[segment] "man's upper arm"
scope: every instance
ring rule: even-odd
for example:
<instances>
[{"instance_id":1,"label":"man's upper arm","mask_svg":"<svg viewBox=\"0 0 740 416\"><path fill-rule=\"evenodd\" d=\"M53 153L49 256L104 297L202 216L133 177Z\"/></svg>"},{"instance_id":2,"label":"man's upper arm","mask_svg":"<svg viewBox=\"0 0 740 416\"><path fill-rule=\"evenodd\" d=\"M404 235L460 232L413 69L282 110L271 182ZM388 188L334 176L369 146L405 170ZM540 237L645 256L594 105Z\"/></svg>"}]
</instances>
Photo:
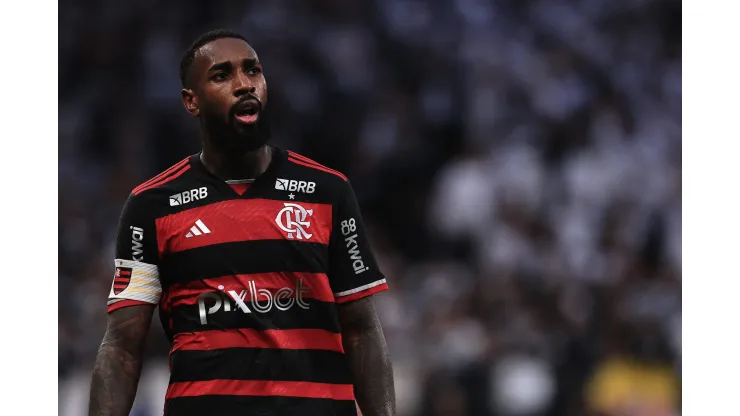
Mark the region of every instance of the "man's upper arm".
<instances>
[{"instance_id":1,"label":"man's upper arm","mask_svg":"<svg viewBox=\"0 0 740 416\"><path fill-rule=\"evenodd\" d=\"M116 239L114 278L108 298L108 309L109 313L128 306L145 305L157 305L162 292L159 273L159 256L154 213L147 194L131 194L124 205L119 222Z\"/></svg>"},{"instance_id":2,"label":"man's upper arm","mask_svg":"<svg viewBox=\"0 0 740 416\"><path fill-rule=\"evenodd\" d=\"M381 325L376 309L374 300L372 296L367 296L361 299L349 302L342 303L338 305L340 325L343 333L358 331L365 331L379 329Z\"/></svg>"},{"instance_id":3,"label":"man's upper arm","mask_svg":"<svg viewBox=\"0 0 740 416\"><path fill-rule=\"evenodd\" d=\"M104 347L111 345L122 349L132 355L138 356L145 344L146 337L150 328L154 309L157 307L151 304L142 303L123 308L115 309L109 313L106 333L102 345Z\"/></svg>"},{"instance_id":4,"label":"man's upper arm","mask_svg":"<svg viewBox=\"0 0 740 416\"><path fill-rule=\"evenodd\" d=\"M332 232L329 250L329 279L336 302L340 304L359 299L389 289L384 275L380 270L367 238L367 234L355 194L350 183L346 181L342 183L339 198L334 207L333 216Z\"/></svg>"}]
</instances>

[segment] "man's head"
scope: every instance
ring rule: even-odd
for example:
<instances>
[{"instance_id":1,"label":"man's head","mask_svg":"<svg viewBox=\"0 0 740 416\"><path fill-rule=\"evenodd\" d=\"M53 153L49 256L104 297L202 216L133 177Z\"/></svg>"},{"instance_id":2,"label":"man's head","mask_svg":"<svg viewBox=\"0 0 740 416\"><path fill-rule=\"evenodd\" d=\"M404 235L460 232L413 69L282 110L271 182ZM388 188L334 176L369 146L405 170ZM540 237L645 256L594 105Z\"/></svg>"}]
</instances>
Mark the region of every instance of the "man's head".
<instances>
[{"instance_id":1,"label":"man's head","mask_svg":"<svg viewBox=\"0 0 740 416\"><path fill-rule=\"evenodd\" d=\"M269 138L269 124L265 111L267 100L267 88L261 65L256 53L243 36L226 30L216 30L201 35L185 53L181 61L180 74L183 87L182 94L183 103L188 113L199 118L206 133L213 145L221 150L233 152L244 152L254 150L265 144Z\"/></svg>"}]
</instances>

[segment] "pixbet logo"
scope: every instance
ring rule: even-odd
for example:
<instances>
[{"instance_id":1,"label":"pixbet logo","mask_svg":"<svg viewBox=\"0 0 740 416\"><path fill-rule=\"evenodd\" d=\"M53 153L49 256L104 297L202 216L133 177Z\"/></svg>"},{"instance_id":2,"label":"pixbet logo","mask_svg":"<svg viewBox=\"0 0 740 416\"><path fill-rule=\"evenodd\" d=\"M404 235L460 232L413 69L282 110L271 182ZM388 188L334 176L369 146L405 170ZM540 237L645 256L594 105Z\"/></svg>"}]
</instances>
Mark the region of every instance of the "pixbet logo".
<instances>
[{"instance_id":1,"label":"pixbet logo","mask_svg":"<svg viewBox=\"0 0 740 416\"><path fill-rule=\"evenodd\" d=\"M143 261L143 245L144 231L142 228L136 227L131 226L130 228L132 231L132 256L133 260L138 261Z\"/></svg>"},{"instance_id":2,"label":"pixbet logo","mask_svg":"<svg viewBox=\"0 0 740 416\"><path fill-rule=\"evenodd\" d=\"M356 222L354 218L349 219L341 222L341 231L345 238L344 240L351 260L353 260L352 265L355 275L360 274L370 269L366 267L359 251L359 246L357 241L358 235L355 233L356 229ZM352 233L355 234L348 235Z\"/></svg>"},{"instance_id":3,"label":"pixbet logo","mask_svg":"<svg viewBox=\"0 0 740 416\"><path fill-rule=\"evenodd\" d=\"M174 206L183 205L188 203L194 201L205 199L208 195L207 191L207 187L202 187L197 189L193 189L176 194L169 197L170 206Z\"/></svg>"},{"instance_id":4,"label":"pixbet logo","mask_svg":"<svg viewBox=\"0 0 740 416\"><path fill-rule=\"evenodd\" d=\"M298 279L295 288L287 287L280 288L274 294L268 289L257 289L255 281L248 281L248 288L239 291L233 290L226 291L223 285L218 286L219 292L209 292L201 294L198 299L200 323L205 326L208 322L208 315L212 315L222 309L226 312L241 310L244 314L251 314L253 310L258 313L268 313L274 308L283 311L287 311L295 305L302 309L308 310L309 306L302 297L311 290L303 285L303 279ZM248 296L251 303L251 309L245 302Z\"/></svg>"},{"instance_id":5,"label":"pixbet logo","mask_svg":"<svg viewBox=\"0 0 740 416\"><path fill-rule=\"evenodd\" d=\"M313 215L313 210L311 209L307 210L299 204L293 203L284 203L284 207L280 210L275 219L276 224L283 230L288 233L288 238L291 239L296 238L300 240L305 239L309 239L313 236L305 230L310 227L310 222L306 218Z\"/></svg>"}]
</instances>

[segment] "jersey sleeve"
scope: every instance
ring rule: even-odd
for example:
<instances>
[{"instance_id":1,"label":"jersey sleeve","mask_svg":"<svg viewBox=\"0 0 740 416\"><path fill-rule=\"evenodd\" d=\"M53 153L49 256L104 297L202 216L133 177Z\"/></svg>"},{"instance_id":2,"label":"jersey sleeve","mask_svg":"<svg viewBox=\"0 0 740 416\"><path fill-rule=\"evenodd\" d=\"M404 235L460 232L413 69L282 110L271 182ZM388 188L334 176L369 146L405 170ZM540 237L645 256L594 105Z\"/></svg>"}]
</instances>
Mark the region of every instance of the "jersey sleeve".
<instances>
[{"instance_id":1,"label":"jersey sleeve","mask_svg":"<svg viewBox=\"0 0 740 416\"><path fill-rule=\"evenodd\" d=\"M336 303L342 303L362 298L389 289L385 276L379 269L369 243L357 200L351 184L345 181L342 186L339 198L334 208L332 231L329 247L329 279Z\"/></svg>"},{"instance_id":2,"label":"jersey sleeve","mask_svg":"<svg viewBox=\"0 0 740 416\"><path fill-rule=\"evenodd\" d=\"M159 274L159 257L156 236L155 216L151 208L147 206L145 195L135 195L131 194L124 205L118 225L116 240L113 280L107 303L109 313L122 307L145 304L158 304L162 292Z\"/></svg>"}]
</instances>

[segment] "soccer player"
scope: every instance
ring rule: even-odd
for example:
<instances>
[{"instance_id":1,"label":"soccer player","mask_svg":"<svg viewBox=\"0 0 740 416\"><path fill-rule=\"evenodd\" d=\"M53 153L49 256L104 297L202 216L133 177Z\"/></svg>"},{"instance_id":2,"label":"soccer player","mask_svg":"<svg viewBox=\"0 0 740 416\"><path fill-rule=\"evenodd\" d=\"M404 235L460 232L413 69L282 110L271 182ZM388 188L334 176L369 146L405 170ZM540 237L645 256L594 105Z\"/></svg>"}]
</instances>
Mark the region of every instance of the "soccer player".
<instances>
[{"instance_id":1,"label":"soccer player","mask_svg":"<svg viewBox=\"0 0 740 416\"><path fill-rule=\"evenodd\" d=\"M266 82L257 54L241 35L228 31L213 31L200 36L185 53L181 63L182 101L187 112L200 121L203 149L133 189L124 205L118 226L114 277L108 300L108 323L93 372L88 415L128 415L134 401L142 364L142 352L155 307L170 343L170 382L166 393L164 415L176 416L303 415L357 415L356 402L364 416L395 414L394 388L389 354L371 295L389 288L372 254L354 192L345 175L295 153L268 145L269 125Z\"/></svg>"}]
</instances>

